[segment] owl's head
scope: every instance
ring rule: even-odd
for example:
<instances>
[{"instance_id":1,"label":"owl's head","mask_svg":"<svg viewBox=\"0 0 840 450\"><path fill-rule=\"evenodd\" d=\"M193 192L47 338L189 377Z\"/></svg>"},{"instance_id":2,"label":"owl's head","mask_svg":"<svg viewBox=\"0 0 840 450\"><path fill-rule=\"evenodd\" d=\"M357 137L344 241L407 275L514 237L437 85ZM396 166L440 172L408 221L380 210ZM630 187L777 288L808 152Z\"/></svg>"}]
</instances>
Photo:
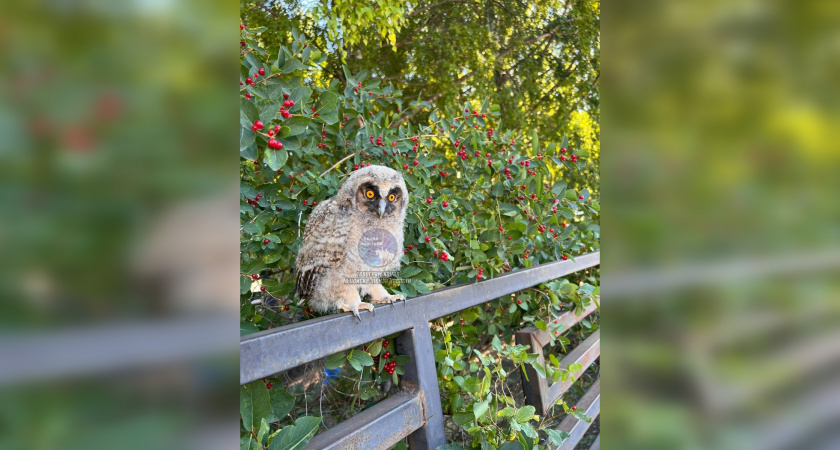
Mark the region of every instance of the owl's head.
<instances>
[{"instance_id":1,"label":"owl's head","mask_svg":"<svg viewBox=\"0 0 840 450\"><path fill-rule=\"evenodd\" d=\"M399 172L384 166L372 165L354 172L345 183L341 193L350 196L350 200L354 209L373 218L385 219L399 218L404 219L408 204L408 195L403 177Z\"/></svg>"}]
</instances>

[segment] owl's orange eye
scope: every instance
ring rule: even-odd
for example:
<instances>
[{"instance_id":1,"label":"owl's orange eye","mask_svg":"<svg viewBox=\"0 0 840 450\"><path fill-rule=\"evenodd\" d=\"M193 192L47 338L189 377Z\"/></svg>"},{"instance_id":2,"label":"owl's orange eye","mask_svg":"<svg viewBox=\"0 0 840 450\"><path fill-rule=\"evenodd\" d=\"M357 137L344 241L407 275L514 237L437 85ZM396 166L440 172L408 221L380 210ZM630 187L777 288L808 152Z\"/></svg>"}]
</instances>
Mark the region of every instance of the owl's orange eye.
<instances>
[{"instance_id":1,"label":"owl's orange eye","mask_svg":"<svg viewBox=\"0 0 840 450\"><path fill-rule=\"evenodd\" d=\"M373 190L367 190L365 194L367 198L371 199L374 198L375 194Z\"/></svg>"},{"instance_id":2,"label":"owl's orange eye","mask_svg":"<svg viewBox=\"0 0 840 450\"><path fill-rule=\"evenodd\" d=\"M396 197L394 194L390 194L388 198L389 201L391 202L395 201Z\"/></svg>"}]
</instances>

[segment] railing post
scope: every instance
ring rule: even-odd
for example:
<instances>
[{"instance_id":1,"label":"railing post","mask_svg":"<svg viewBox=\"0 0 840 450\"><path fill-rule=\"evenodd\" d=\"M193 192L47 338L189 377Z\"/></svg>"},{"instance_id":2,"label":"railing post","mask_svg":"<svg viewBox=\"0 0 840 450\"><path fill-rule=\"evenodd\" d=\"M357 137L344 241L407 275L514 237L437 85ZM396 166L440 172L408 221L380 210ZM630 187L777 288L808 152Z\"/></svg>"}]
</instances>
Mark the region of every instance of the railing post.
<instances>
[{"instance_id":1,"label":"railing post","mask_svg":"<svg viewBox=\"0 0 840 450\"><path fill-rule=\"evenodd\" d=\"M405 366L404 381L417 385L421 391L424 415L424 425L408 437L410 449L432 449L446 444L441 403L439 392L431 334L428 322L420 321L412 328L407 330L400 334L396 341L397 353L411 356L411 363Z\"/></svg>"}]
</instances>

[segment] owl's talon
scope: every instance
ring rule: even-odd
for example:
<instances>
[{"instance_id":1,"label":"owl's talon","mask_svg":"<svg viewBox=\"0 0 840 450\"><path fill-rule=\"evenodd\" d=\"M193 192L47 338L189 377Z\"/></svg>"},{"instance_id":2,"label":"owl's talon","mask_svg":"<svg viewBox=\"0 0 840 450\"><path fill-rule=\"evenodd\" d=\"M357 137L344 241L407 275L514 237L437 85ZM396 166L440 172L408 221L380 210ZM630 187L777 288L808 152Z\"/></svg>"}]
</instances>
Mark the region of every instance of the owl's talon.
<instances>
[{"instance_id":1,"label":"owl's talon","mask_svg":"<svg viewBox=\"0 0 840 450\"><path fill-rule=\"evenodd\" d=\"M344 305L340 306L340 310L344 312L351 312L361 323L361 318L358 310L369 310L375 318L375 313L373 305L368 303L362 302L351 307Z\"/></svg>"}]
</instances>

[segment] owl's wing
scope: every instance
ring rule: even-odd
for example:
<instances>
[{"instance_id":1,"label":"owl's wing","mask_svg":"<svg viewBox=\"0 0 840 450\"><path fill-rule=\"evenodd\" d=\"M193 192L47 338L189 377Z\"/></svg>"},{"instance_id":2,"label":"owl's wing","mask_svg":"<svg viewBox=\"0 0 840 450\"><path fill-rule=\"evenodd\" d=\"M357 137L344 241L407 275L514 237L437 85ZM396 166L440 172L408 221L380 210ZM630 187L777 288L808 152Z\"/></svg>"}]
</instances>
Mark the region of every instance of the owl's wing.
<instances>
[{"instance_id":1,"label":"owl's wing","mask_svg":"<svg viewBox=\"0 0 840 450\"><path fill-rule=\"evenodd\" d=\"M328 199L316 207L309 217L304 233L303 241L298 254L296 264L297 273L296 288L299 298L305 299L311 294L319 279L325 275L329 269L339 266L344 259L349 228L344 221L348 216L349 209L348 205L339 205L332 199Z\"/></svg>"}]
</instances>

